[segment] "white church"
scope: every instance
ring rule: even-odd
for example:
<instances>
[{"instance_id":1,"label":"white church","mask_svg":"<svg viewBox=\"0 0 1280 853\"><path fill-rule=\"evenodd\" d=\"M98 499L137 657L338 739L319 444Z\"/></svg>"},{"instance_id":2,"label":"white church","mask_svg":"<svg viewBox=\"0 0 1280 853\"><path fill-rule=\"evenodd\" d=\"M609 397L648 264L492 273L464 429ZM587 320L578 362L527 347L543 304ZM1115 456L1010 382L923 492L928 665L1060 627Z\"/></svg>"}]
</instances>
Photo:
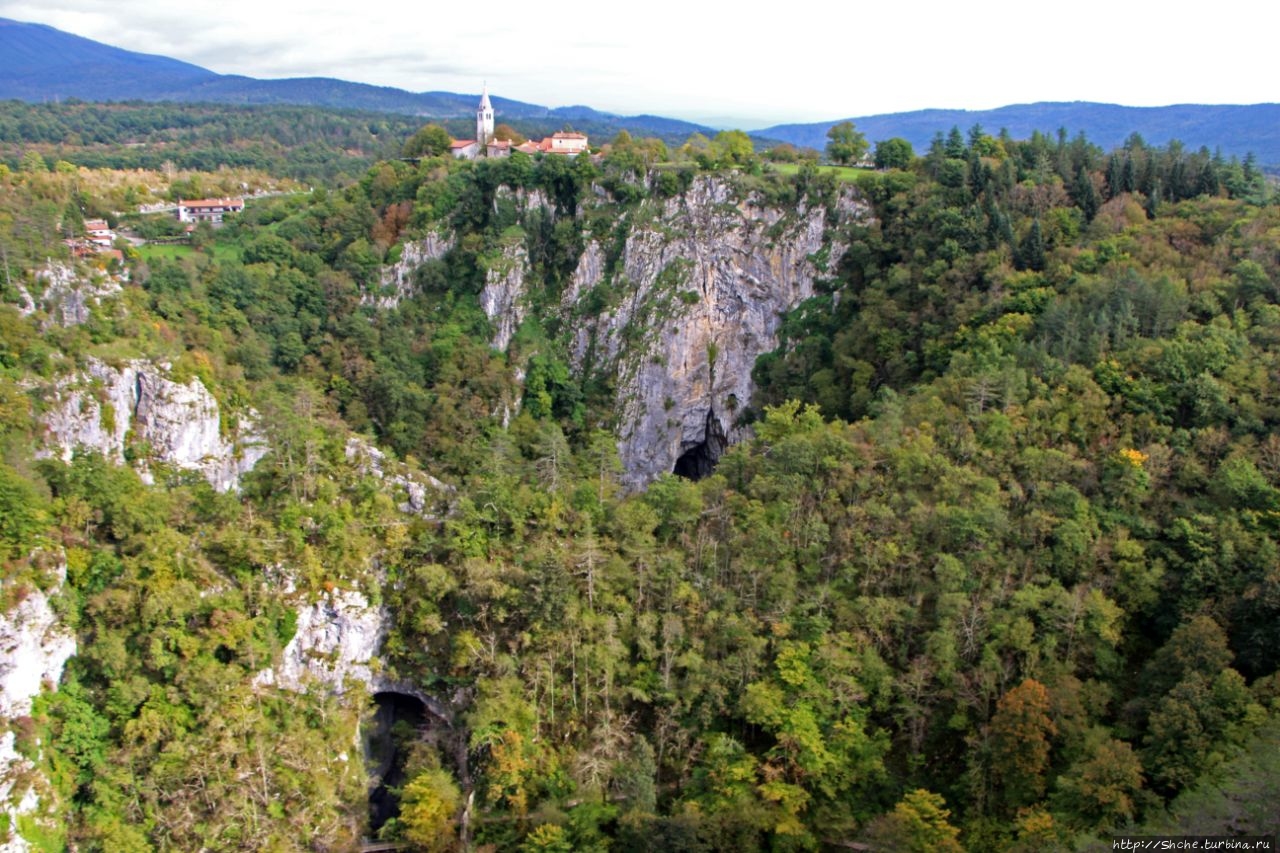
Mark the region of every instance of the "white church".
<instances>
[{"instance_id":1,"label":"white church","mask_svg":"<svg viewBox=\"0 0 1280 853\"><path fill-rule=\"evenodd\" d=\"M486 83L476 113L476 137L469 140L452 140L449 148L456 159L475 159L481 156L492 157L508 156L513 150L532 155L542 153L558 154L571 157L587 151L589 138L584 134L570 131L558 132L538 143L531 140L516 146L508 140L498 140L494 138L494 112L487 90Z\"/></svg>"}]
</instances>

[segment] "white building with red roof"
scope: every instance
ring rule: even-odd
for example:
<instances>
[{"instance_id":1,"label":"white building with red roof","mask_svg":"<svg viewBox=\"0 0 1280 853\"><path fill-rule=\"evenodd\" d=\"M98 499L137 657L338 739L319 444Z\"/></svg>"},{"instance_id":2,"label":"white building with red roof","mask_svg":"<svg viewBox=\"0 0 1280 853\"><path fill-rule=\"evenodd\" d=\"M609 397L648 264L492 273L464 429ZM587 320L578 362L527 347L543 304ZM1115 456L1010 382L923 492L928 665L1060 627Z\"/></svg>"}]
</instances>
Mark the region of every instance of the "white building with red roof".
<instances>
[{"instance_id":1,"label":"white building with red roof","mask_svg":"<svg viewBox=\"0 0 1280 853\"><path fill-rule=\"evenodd\" d=\"M475 159L479 152L480 148L475 139L467 140L452 140L450 144L450 152L453 157L457 159Z\"/></svg>"},{"instance_id":2,"label":"white building with red roof","mask_svg":"<svg viewBox=\"0 0 1280 853\"><path fill-rule=\"evenodd\" d=\"M585 134L569 131L555 133L550 137L545 137L539 145L539 150L545 153L551 153L575 156L587 150L588 144L588 138Z\"/></svg>"},{"instance_id":3,"label":"white building with red roof","mask_svg":"<svg viewBox=\"0 0 1280 853\"><path fill-rule=\"evenodd\" d=\"M242 198L219 198L215 199L179 200L177 206L177 217L179 221L191 223L204 221L214 223L221 223L226 215L240 213L244 208L244 202Z\"/></svg>"},{"instance_id":4,"label":"white building with red roof","mask_svg":"<svg viewBox=\"0 0 1280 853\"><path fill-rule=\"evenodd\" d=\"M84 220L84 226L87 240L96 246L109 249L113 244L116 236L106 221L99 219Z\"/></svg>"}]
</instances>

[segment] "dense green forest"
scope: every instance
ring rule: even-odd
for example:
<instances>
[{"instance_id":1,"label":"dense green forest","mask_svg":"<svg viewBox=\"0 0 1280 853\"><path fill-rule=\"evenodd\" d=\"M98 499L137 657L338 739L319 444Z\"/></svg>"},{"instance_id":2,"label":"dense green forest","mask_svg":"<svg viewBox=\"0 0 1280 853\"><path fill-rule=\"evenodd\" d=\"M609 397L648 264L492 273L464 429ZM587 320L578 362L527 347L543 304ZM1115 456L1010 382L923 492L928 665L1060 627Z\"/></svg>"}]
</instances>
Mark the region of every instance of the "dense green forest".
<instances>
[{"instance_id":1,"label":"dense green forest","mask_svg":"<svg viewBox=\"0 0 1280 853\"><path fill-rule=\"evenodd\" d=\"M376 161L399 156L406 137L421 127L422 120L409 115L377 111L280 105L246 106L136 102L101 103L72 100L53 103L0 102L0 161L17 170L23 156L36 151L51 164L59 159L87 168L160 170L169 164L179 169L213 171L223 168L257 169L279 176L339 187L359 179ZM508 127L524 137L537 138L571 127L595 136L614 135L627 120L583 114L566 123L566 118L551 115L535 118L503 116ZM458 138L474 137L474 121L463 119L440 119L441 125ZM679 144L687 133L685 122L671 122L673 128L665 131L665 143Z\"/></svg>"},{"instance_id":2,"label":"dense green forest","mask_svg":"<svg viewBox=\"0 0 1280 853\"><path fill-rule=\"evenodd\" d=\"M16 170L22 154L36 150L51 162L58 159L91 168L160 170L167 162L181 169L214 171L221 167L262 169L281 177L320 182L346 181L359 176L377 159L398 155L403 139L421 123L409 116L354 110L327 110L288 106L237 107L201 104L95 103L72 100L60 103L32 104L16 101L0 102L0 160Z\"/></svg>"},{"instance_id":3,"label":"dense green forest","mask_svg":"<svg viewBox=\"0 0 1280 853\"><path fill-rule=\"evenodd\" d=\"M65 556L67 584L54 600L81 643L59 686L13 725L20 750L48 777L57 818L22 826L43 850L351 850L368 830L367 778L355 744L364 704L320 689L294 694L255 681L296 632L295 603L359 589L393 616L380 666L454 707L463 749L450 749L439 725L401 731L399 813L379 830L420 850L814 850L854 843L891 851L1083 850L1115 830L1274 833L1280 825L1280 567L1280 210L1254 164L1131 140L1112 153L1065 133L1015 140L974 129L945 136L895 170L857 172L855 188L875 216L840 235L849 249L821 293L786 317L779 348L756 362L757 397L740 412L755 432L698 482L665 474L639 494L621 490L609 377L570 370L570 328L532 313L506 354L492 350L478 293L505 240L525 246L542 306L555 305L585 246L684 192L698 171L719 171L739 195L782 207L833 203L843 185L811 162L780 175L731 132L674 149L621 135L600 158L379 161L348 186L264 201L172 257L130 252L124 290L69 327L18 309L85 186L75 173L19 157L0 173L0 545L7 603L54 585L52 563ZM37 461L49 383L80 371L89 359L162 358L181 377L199 377L223 405L261 411L269 453L231 494L161 464L153 485L93 454ZM386 483L343 454L350 433L364 434L405 465L448 485L436 514L405 515ZM380 308L381 271L427 231L455 234L452 250L416 270L412 296ZM548 207L522 211L515 192L541 192ZM503 401L523 402L504 426Z\"/></svg>"}]
</instances>

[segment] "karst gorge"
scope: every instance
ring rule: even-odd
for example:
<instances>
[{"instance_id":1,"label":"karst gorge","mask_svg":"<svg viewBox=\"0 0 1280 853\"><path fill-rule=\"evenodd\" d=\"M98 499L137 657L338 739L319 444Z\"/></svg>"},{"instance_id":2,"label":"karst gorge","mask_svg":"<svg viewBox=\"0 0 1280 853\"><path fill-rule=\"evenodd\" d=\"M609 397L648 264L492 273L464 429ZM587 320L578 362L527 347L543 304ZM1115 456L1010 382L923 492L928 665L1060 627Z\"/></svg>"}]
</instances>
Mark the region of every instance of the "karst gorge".
<instances>
[{"instance_id":1,"label":"karst gorge","mask_svg":"<svg viewBox=\"0 0 1280 853\"><path fill-rule=\"evenodd\" d=\"M973 129L879 170L774 161L729 132L677 148L623 134L589 154L454 159L445 153L379 161L353 181L310 189L258 172L130 172L30 159L0 169L0 552L5 562L0 658L7 851L358 850L377 841L411 850L1109 850L1111 832L1265 834L1277 828L1280 485L1280 209L1256 164L1134 140L1111 152L1067 134L1018 140ZM163 215L122 214L169 183L249 196L242 213L183 233ZM89 214L148 240L112 256L73 257L62 241Z\"/></svg>"}]
</instances>

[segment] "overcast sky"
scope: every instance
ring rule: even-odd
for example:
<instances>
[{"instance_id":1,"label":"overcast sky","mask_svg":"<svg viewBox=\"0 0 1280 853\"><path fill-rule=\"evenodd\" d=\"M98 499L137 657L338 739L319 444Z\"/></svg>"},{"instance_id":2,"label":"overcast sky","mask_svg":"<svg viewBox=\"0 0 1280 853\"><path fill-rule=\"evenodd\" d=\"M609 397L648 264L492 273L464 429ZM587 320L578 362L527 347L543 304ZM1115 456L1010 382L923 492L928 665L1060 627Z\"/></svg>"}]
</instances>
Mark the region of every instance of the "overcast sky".
<instances>
[{"instance_id":1,"label":"overcast sky","mask_svg":"<svg viewBox=\"0 0 1280 853\"><path fill-rule=\"evenodd\" d=\"M419 91L478 92L485 80L493 94L549 106L584 104L611 112L659 114L748 129L788 121L815 121L928 108L986 109L1016 103L1086 100L1145 107L1179 103L1245 104L1280 101L1272 56L1280 5L1227 0L1201 5L1104 0L1052 4L996 0L975 5L953 2L735 3L664 0L562 4L500 0L359 3L316 0L220 0L216 2L160 3L155 0L59 0L56 10L43 2L0 0L0 17L42 23L118 47L180 59L215 71L263 78L321 76Z\"/></svg>"}]
</instances>

